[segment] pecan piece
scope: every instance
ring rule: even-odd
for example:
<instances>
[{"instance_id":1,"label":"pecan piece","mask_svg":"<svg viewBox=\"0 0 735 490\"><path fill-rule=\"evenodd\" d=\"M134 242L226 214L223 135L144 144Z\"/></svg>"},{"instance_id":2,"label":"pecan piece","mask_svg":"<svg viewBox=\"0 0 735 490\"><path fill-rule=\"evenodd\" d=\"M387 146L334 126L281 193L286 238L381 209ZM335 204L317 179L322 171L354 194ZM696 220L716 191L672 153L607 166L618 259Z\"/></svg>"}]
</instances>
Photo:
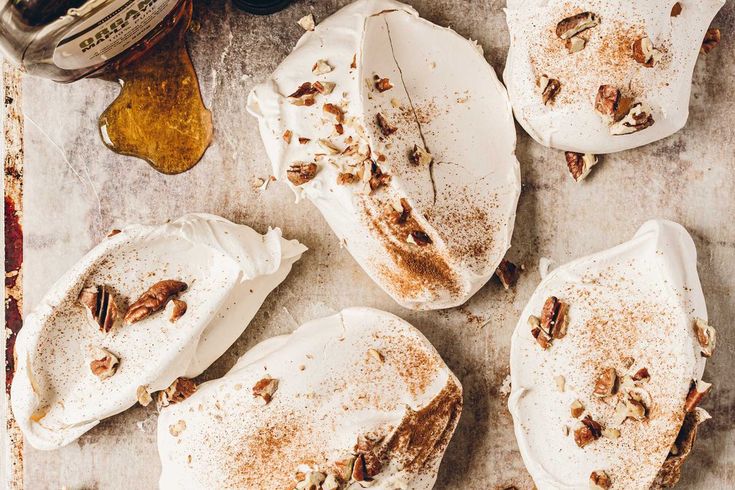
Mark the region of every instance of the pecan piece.
<instances>
[{"instance_id":1,"label":"pecan piece","mask_svg":"<svg viewBox=\"0 0 735 490\"><path fill-rule=\"evenodd\" d=\"M683 9L683 8L680 2L676 2L672 7L670 15L672 16L670 17L678 17L681 13Z\"/></svg>"},{"instance_id":2,"label":"pecan piece","mask_svg":"<svg viewBox=\"0 0 735 490\"><path fill-rule=\"evenodd\" d=\"M337 177L337 185L345 185L354 183L358 181L358 176L352 173L346 172L340 172Z\"/></svg>"},{"instance_id":3,"label":"pecan piece","mask_svg":"<svg viewBox=\"0 0 735 490\"><path fill-rule=\"evenodd\" d=\"M593 471L590 476L589 482L591 490L607 490L611 488L612 484L610 479L608 475L603 471Z\"/></svg>"},{"instance_id":4,"label":"pecan piece","mask_svg":"<svg viewBox=\"0 0 735 490\"><path fill-rule=\"evenodd\" d=\"M617 386L617 374L615 368L611 367L608 367L599 375L594 385L593 394L598 397L608 397L615 394Z\"/></svg>"},{"instance_id":5,"label":"pecan piece","mask_svg":"<svg viewBox=\"0 0 735 490\"><path fill-rule=\"evenodd\" d=\"M544 350L548 349L551 345L551 337L546 331L541 328L541 322L539 318L533 315L528 317L528 322L531 327L531 333L534 338L537 342Z\"/></svg>"},{"instance_id":6,"label":"pecan piece","mask_svg":"<svg viewBox=\"0 0 735 490\"><path fill-rule=\"evenodd\" d=\"M400 225L405 224L410 216L412 209L408 202L405 198L401 198L400 201L401 208L400 212L396 212L395 223Z\"/></svg>"},{"instance_id":7,"label":"pecan piece","mask_svg":"<svg viewBox=\"0 0 735 490\"><path fill-rule=\"evenodd\" d=\"M550 296L544 303L540 320L540 327L550 336L555 339L561 339L566 335L568 322L568 304L559 300L555 296Z\"/></svg>"},{"instance_id":8,"label":"pecan piece","mask_svg":"<svg viewBox=\"0 0 735 490\"><path fill-rule=\"evenodd\" d=\"M646 380L646 381L650 379L650 375L648 369L644 367L640 369L632 376L632 380L635 381L642 381Z\"/></svg>"},{"instance_id":9,"label":"pecan piece","mask_svg":"<svg viewBox=\"0 0 735 490\"><path fill-rule=\"evenodd\" d=\"M555 100L557 95L561 89L561 85L558 79L547 78L544 74L539 81L539 85L541 89L542 95L542 100L544 105L553 104Z\"/></svg>"},{"instance_id":10,"label":"pecan piece","mask_svg":"<svg viewBox=\"0 0 735 490\"><path fill-rule=\"evenodd\" d=\"M598 163L598 159L596 155L587 153L585 154L574 152L565 152L565 157L568 169L575 182L579 182L585 178L590 172L592 167Z\"/></svg>"},{"instance_id":11,"label":"pecan piece","mask_svg":"<svg viewBox=\"0 0 735 490\"><path fill-rule=\"evenodd\" d=\"M387 119L382 113L377 113L376 118L377 124L381 131L384 136L389 136L397 131L397 127L391 124Z\"/></svg>"},{"instance_id":12,"label":"pecan piece","mask_svg":"<svg viewBox=\"0 0 735 490\"><path fill-rule=\"evenodd\" d=\"M705 36L703 40L702 45L700 49L700 53L707 54L713 50L719 43L721 39L721 34L720 29L716 28L709 28L706 32Z\"/></svg>"},{"instance_id":13,"label":"pecan piece","mask_svg":"<svg viewBox=\"0 0 735 490\"><path fill-rule=\"evenodd\" d=\"M104 348L96 347L91 348L91 357L90 368L91 372L101 380L107 379L113 376L116 372L120 360L113 354Z\"/></svg>"},{"instance_id":14,"label":"pecan piece","mask_svg":"<svg viewBox=\"0 0 735 490\"><path fill-rule=\"evenodd\" d=\"M647 67L652 67L661 60L661 52L654 47L652 41L647 37L642 37L633 42L632 47L632 55L635 61L642 64Z\"/></svg>"},{"instance_id":15,"label":"pecan piece","mask_svg":"<svg viewBox=\"0 0 735 490\"><path fill-rule=\"evenodd\" d=\"M290 95L288 97L289 102L295 105L300 106L312 106L315 102L315 96L318 92L316 88L309 82L305 82L299 86L297 90Z\"/></svg>"},{"instance_id":16,"label":"pecan piece","mask_svg":"<svg viewBox=\"0 0 735 490\"><path fill-rule=\"evenodd\" d=\"M195 382L189 378L179 377L173 381L169 387L156 393L156 405L159 411L163 407L173 404L182 402L196 392L197 386Z\"/></svg>"},{"instance_id":17,"label":"pecan piece","mask_svg":"<svg viewBox=\"0 0 735 490\"><path fill-rule=\"evenodd\" d=\"M292 164L287 171L287 178L293 185L298 186L302 185L312 180L317 175L317 166L315 163L297 162Z\"/></svg>"},{"instance_id":18,"label":"pecan piece","mask_svg":"<svg viewBox=\"0 0 735 490\"><path fill-rule=\"evenodd\" d=\"M331 94L336 86L336 83L332 82L322 81L318 81L313 84L313 88L320 94L325 95Z\"/></svg>"},{"instance_id":19,"label":"pecan piece","mask_svg":"<svg viewBox=\"0 0 735 490\"><path fill-rule=\"evenodd\" d=\"M253 395L256 399L260 399L263 405L267 405L271 401L274 394L278 388L278 380L269 376L266 376L260 380L253 386L252 391Z\"/></svg>"},{"instance_id":20,"label":"pecan piece","mask_svg":"<svg viewBox=\"0 0 735 490\"><path fill-rule=\"evenodd\" d=\"M606 119L612 120L617 113L621 98L621 94L620 90L613 86L609 85L601 85L598 90L595 102L595 110Z\"/></svg>"},{"instance_id":21,"label":"pecan piece","mask_svg":"<svg viewBox=\"0 0 735 490\"><path fill-rule=\"evenodd\" d=\"M413 165L420 166L430 165L433 160L433 156L425 149L421 146L415 144L409 155L409 160Z\"/></svg>"},{"instance_id":22,"label":"pecan piece","mask_svg":"<svg viewBox=\"0 0 735 490\"><path fill-rule=\"evenodd\" d=\"M147 386L142 385L137 387L136 392L136 396L138 403L142 406L147 406L151 403L152 399L151 395L148 390Z\"/></svg>"},{"instance_id":23,"label":"pecan piece","mask_svg":"<svg viewBox=\"0 0 735 490\"><path fill-rule=\"evenodd\" d=\"M384 92L393 88L393 85L388 78L382 78L377 75L374 75L374 84L376 89L380 92Z\"/></svg>"},{"instance_id":24,"label":"pecan piece","mask_svg":"<svg viewBox=\"0 0 735 490\"><path fill-rule=\"evenodd\" d=\"M165 307L168 302L177 294L186 290L188 285L182 281L172 280L164 280L158 282L152 286L137 299L129 308L124 318L125 323L129 325L142 320Z\"/></svg>"},{"instance_id":25,"label":"pecan piece","mask_svg":"<svg viewBox=\"0 0 735 490\"><path fill-rule=\"evenodd\" d=\"M581 448L598 439L602 436L602 426L588 415L582 420L582 426L575 430L574 435L575 443Z\"/></svg>"},{"instance_id":26,"label":"pecan piece","mask_svg":"<svg viewBox=\"0 0 735 490\"><path fill-rule=\"evenodd\" d=\"M371 191L375 191L382 186L388 184L390 180L390 175L383 173L379 166L375 162L371 162L371 175L369 181Z\"/></svg>"},{"instance_id":27,"label":"pecan piece","mask_svg":"<svg viewBox=\"0 0 735 490\"><path fill-rule=\"evenodd\" d=\"M629 134L643 130L653 125L655 121L648 106L639 102L633 104L622 119L610 126L610 133L613 135L622 135Z\"/></svg>"},{"instance_id":28,"label":"pecan piece","mask_svg":"<svg viewBox=\"0 0 735 490\"><path fill-rule=\"evenodd\" d=\"M584 413L585 409L583 405L579 400L576 400L571 404L570 409L570 413L572 417L577 418L578 418Z\"/></svg>"},{"instance_id":29,"label":"pecan piece","mask_svg":"<svg viewBox=\"0 0 735 490\"><path fill-rule=\"evenodd\" d=\"M502 259L495 272L505 290L507 290L515 285L520 274L519 270L516 265L506 259Z\"/></svg>"},{"instance_id":30,"label":"pecan piece","mask_svg":"<svg viewBox=\"0 0 735 490\"><path fill-rule=\"evenodd\" d=\"M692 381L690 389L686 398L684 408L685 412L691 412L698 406L701 401L711 390L712 384L705 382L702 380Z\"/></svg>"},{"instance_id":31,"label":"pecan piece","mask_svg":"<svg viewBox=\"0 0 735 490\"><path fill-rule=\"evenodd\" d=\"M586 40L581 37L571 37L565 41L565 46L568 52L571 54L578 52L582 50L586 47Z\"/></svg>"},{"instance_id":32,"label":"pecan piece","mask_svg":"<svg viewBox=\"0 0 735 490\"><path fill-rule=\"evenodd\" d=\"M292 139L293 134L291 130L286 130L283 134L282 136L284 141L288 144L290 144Z\"/></svg>"},{"instance_id":33,"label":"pecan piece","mask_svg":"<svg viewBox=\"0 0 735 490\"><path fill-rule=\"evenodd\" d=\"M432 244L431 238L424 232L420 230L416 230L410 232L408 240L409 242L422 247L427 245Z\"/></svg>"},{"instance_id":34,"label":"pecan piece","mask_svg":"<svg viewBox=\"0 0 735 490\"><path fill-rule=\"evenodd\" d=\"M100 332L108 333L116 323L120 316L114 296L106 287L101 285L84 288L79 294L78 301L85 309L89 318L98 326Z\"/></svg>"},{"instance_id":35,"label":"pecan piece","mask_svg":"<svg viewBox=\"0 0 735 490\"><path fill-rule=\"evenodd\" d=\"M716 330L707 324L704 320L697 318L694 323L694 328L696 337L701 349L701 355L707 358L711 357L716 347Z\"/></svg>"},{"instance_id":36,"label":"pecan piece","mask_svg":"<svg viewBox=\"0 0 735 490\"><path fill-rule=\"evenodd\" d=\"M334 116L338 124L344 123L344 114L342 110L337 106L333 104L329 103L325 103L323 106L323 112L330 115Z\"/></svg>"},{"instance_id":37,"label":"pecan piece","mask_svg":"<svg viewBox=\"0 0 735 490\"><path fill-rule=\"evenodd\" d=\"M172 323L174 323L180 319L186 312L188 307L186 302L178 299L173 299L172 302L173 306L169 320Z\"/></svg>"},{"instance_id":38,"label":"pecan piece","mask_svg":"<svg viewBox=\"0 0 735 490\"><path fill-rule=\"evenodd\" d=\"M320 59L313 65L312 69L312 73L317 76L328 73L332 71L332 67L325 59Z\"/></svg>"},{"instance_id":39,"label":"pecan piece","mask_svg":"<svg viewBox=\"0 0 735 490\"><path fill-rule=\"evenodd\" d=\"M586 30L596 26L600 23L599 18L594 13L588 12L584 12L565 18L558 23L556 29L556 35L563 40L568 39Z\"/></svg>"},{"instance_id":40,"label":"pecan piece","mask_svg":"<svg viewBox=\"0 0 735 490\"><path fill-rule=\"evenodd\" d=\"M644 420L648 415L648 401L650 397L644 389L634 388L627 392L623 401L627 411L626 417L635 419L636 420Z\"/></svg>"}]
</instances>

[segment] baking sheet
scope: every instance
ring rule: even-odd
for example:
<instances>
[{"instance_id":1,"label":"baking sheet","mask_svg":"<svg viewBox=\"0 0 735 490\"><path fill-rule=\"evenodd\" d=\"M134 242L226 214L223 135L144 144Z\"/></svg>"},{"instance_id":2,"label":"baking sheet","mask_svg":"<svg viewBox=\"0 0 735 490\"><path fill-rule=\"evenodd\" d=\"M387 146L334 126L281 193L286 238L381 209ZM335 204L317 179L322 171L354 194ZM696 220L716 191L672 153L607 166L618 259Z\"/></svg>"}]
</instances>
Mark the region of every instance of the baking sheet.
<instances>
[{"instance_id":1,"label":"baking sheet","mask_svg":"<svg viewBox=\"0 0 735 490\"><path fill-rule=\"evenodd\" d=\"M557 264L628 240L643 221L655 217L677 220L692 232L699 254L698 265L712 324L718 327L720 349L708 364L706 377L716 388L703 405L715 418L702 426L695 450L685 466L680 488L726 489L735 486L735 335L732 330L735 252L734 200L735 172L735 6L729 1L712 24L722 29L723 40L716 50L699 60L695 72L689 123L681 133L643 148L605 157L584 183L574 184L567 172L562 153L541 147L519 130L518 154L524 183L509 259L526 268L514 290L506 291L494 279L461 308L432 312L413 312L399 307L373 283L341 246L315 208L307 203L293 205L293 194L278 181L261 192L251 184L272 173L254 121L245 111L247 92L274 69L303 33L296 20L311 11L319 21L348 2L344 0L300 1L275 16L255 17L234 10L227 1L198 2L189 46L200 78L204 98L214 115L215 139L200 165L180 176L163 176L142 161L116 155L105 149L97 134L96 118L116 95L117 87L99 80L85 80L67 86L25 76L22 82L22 110L24 115L23 206L24 247L23 310L30 311L54 281L113 228L136 222L159 223L187 212L212 212L264 232L270 226L280 226L287 237L299 239L310 248L281 287L272 293L242 337L199 380L221 377L248 348L273 335L289 332L300 323L351 305L367 305L393 312L417 326L432 342L464 385L465 403L459 426L444 458L436 489L529 489L533 486L517 451L503 385L508 373L509 340L519 313L539 281L538 260L544 256ZM22 476L27 489L59 489L156 488L160 468L155 446L155 408L135 407L107 420L69 446L49 453L22 447ZM423 17L479 41L496 72L501 73L508 44L502 1L452 0L409 0Z\"/></svg>"}]
</instances>

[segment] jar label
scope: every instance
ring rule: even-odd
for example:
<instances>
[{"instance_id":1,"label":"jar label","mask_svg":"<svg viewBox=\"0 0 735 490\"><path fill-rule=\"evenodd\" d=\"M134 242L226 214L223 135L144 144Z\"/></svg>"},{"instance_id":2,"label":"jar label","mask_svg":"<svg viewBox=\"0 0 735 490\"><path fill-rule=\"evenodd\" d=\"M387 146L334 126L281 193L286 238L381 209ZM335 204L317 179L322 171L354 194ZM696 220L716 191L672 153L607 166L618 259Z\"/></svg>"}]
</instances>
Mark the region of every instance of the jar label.
<instances>
[{"instance_id":1,"label":"jar label","mask_svg":"<svg viewBox=\"0 0 735 490\"><path fill-rule=\"evenodd\" d=\"M178 0L121 0L113 2L76 26L59 42L54 51L53 60L58 67L68 70L82 69L103 63L124 51L139 41L168 15L180 1Z\"/></svg>"}]
</instances>

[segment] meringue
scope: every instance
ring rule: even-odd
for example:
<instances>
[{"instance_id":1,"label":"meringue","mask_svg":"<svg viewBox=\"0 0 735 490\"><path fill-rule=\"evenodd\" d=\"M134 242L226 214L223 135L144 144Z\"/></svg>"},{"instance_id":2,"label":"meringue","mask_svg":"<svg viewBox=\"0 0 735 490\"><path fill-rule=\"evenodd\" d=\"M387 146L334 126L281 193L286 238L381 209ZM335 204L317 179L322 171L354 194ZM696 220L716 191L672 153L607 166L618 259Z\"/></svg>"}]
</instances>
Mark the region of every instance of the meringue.
<instances>
[{"instance_id":1,"label":"meringue","mask_svg":"<svg viewBox=\"0 0 735 490\"><path fill-rule=\"evenodd\" d=\"M349 481L355 489L367 484L376 489L431 489L436 479L438 467L459 418L462 405L462 390L459 382L427 339L408 323L391 314L370 308L348 308L338 314L305 323L291 334L268 339L247 352L223 378L204 383L187 400L163 409L158 420L158 446L162 464L160 489L311 488L345 489ZM370 477L371 481L356 480L354 475Z\"/></svg>"},{"instance_id":2,"label":"meringue","mask_svg":"<svg viewBox=\"0 0 735 490\"><path fill-rule=\"evenodd\" d=\"M277 178L287 178L298 197L306 197L316 205L340 240L370 277L400 304L413 309L449 308L463 303L488 281L509 247L520 189L520 170L515 154L515 129L507 94L477 44L421 18L412 7L392 0L360 0L345 7L302 36L293 51L267 81L255 87L248 97L248 111L258 118L261 135Z\"/></svg>"},{"instance_id":3,"label":"meringue","mask_svg":"<svg viewBox=\"0 0 735 490\"><path fill-rule=\"evenodd\" d=\"M131 407L143 392L149 393L167 388L177 377L191 378L200 374L238 338L269 293L282 282L306 248L296 241L283 239L279 229L270 230L264 235L216 216L191 213L162 226L133 225L105 239L56 282L37 307L27 317L16 341L17 370L11 390L12 409L19 426L32 446L45 450L58 448L71 442L106 418ZM188 288L178 296L187 307L181 318L170 317L173 304L133 324L114 323L108 332L94 321L79 301L80 291L100 284L113 293L118 307L131 303L156 282L170 279L184 281ZM94 373L90 367L90 360L100 363Z\"/></svg>"},{"instance_id":4,"label":"meringue","mask_svg":"<svg viewBox=\"0 0 735 490\"><path fill-rule=\"evenodd\" d=\"M511 352L511 393L508 404L513 417L516 438L525 464L538 489L587 489L592 472L609 477L613 489L648 489L654 481L669 478L661 469L674 463L673 447L686 416L684 436L709 416L702 409L690 407L687 398L694 383L707 385L701 381L705 363L695 332L695 325L707 319L706 307L696 268L696 249L684 227L670 221L656 220L644 223L631 241L556 268L544 278L525 308L512 337ZM536 323L547 298L552 296L568 305L565 337L554 338L547 350L534 338L529 322ZM594 424L580 422L587 416L600 424L596 441ZM594 426L588 431L583 428L587 424Z\"/></svg>"},{"instance_id":5,"label":"meringue","mask_svg":"<svg viewBox=\"0 0 735 490\"><path fill-rule=\"evenodd\" d=\"M542 145L566 151L597 154L616 152L641 146L674 134L686 124L693 71L705 32L715 14L725 4L723 0L684 3L680 15L672 16L673 0L643 0L638 2L598 0L567 2L560 0L509 0L506 14L510 35L510 46L503 78L508 90L516 119L531 137ZM602 85L618 88L622 96L637 104L646 115L637 114L640 120L651 119L636 128L631 127L632 114L624 124L615 124L595 111L596 94ZM593 14L595 20L580 27L596 24L576 34L576 29L557 29L558 22L583 13ZM539 85L544 77L558 81L560 85L555 100L545 104L541 92L544 88ZM615 118L622 122L626 108Z\"/></svg>"}]
</instances>

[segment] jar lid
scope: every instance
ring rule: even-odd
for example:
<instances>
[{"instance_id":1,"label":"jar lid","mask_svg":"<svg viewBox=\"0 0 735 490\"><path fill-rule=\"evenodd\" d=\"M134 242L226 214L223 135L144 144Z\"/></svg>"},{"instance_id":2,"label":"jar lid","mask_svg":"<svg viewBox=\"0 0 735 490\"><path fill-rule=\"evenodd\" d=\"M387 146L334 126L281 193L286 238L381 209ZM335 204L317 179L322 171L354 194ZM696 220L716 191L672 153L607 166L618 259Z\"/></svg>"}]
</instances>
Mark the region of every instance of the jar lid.
<instances>
[{"instance_id":1,"label":"jar lid","mask_svg":"<svg viewBox=\"0 0 735 490\"><path fill-rule=\"evenodd\" d=\"M266 15L274 13L281 10L290 4L293 0L233 0L233 4L241 10L258 15Z\"/></svg>"}]
</instances>

